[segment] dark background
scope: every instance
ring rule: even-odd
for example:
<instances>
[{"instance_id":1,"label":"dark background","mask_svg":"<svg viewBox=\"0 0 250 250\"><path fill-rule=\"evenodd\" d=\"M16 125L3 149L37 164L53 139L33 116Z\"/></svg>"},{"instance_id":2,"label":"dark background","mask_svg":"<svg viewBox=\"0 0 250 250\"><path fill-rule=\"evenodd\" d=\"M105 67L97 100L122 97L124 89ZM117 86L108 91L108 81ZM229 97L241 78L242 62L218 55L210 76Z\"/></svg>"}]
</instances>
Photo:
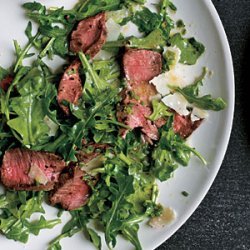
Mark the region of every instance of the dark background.
<instances>
[{"instance_id":1,"label":"dark background","mask_svg":"<svg viewBox=\"0 0 250 250\"><path fill-rule=\"evenodd\" d=\"M234 64L235 71L236 101L235 109L234 124L229 146L223 164L217 177L211 189L199 207L187 222L168 240L156 250L182 250L191 249L200 250L204 249L207 250L211 249L220 250L250 249L250 0L212 0L220 16L227 34L231 48Z\"/></svg>"}]
</instances>

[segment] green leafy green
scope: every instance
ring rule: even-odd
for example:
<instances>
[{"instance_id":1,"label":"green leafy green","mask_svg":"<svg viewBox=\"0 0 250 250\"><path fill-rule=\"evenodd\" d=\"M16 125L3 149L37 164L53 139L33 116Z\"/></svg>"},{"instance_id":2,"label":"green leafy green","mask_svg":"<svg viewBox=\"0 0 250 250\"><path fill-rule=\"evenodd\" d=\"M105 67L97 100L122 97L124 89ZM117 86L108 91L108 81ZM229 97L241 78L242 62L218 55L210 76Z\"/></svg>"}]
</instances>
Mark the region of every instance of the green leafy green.
<instances>
[{"instance_id":1,"label":"green leafy green","mask_svg":"<svg viewBox=\"0 0 250 250\"><path fill-rule=\"evenodd\" d=\"M139 38L133 37L129 39L127 46L131 48L148 49L153 49L158 50L165 46L166 44L166 40L161 29L157 29L153 31L149 34L149 35L143 38Z\"/></svg>"},{"instance_id":2,"label":"green leafy green","mask_svg":"<svg viewBox=\"0 0 250 250\"><path fill-rule=\"evenodd\" d=\"M143 33L148 34L155 30L159 28L162 21L162 19L160 15L156 13L150 11L148 8L144 7L143 10L136 12L132 19L132 22L136 24L138 27L140 32L145 32Z\"/></svg>"},{"instance_id":3,"label":"green leafy green","mask_svg":"<svg viewBox=\"0 0 250 250\"><path fill-rule=\"evenodd\" d=\"M167 150L160 148L162 147L157 147L153 152L152 157L154 161L153 173L160 181L164 181L170 178L175 170L176 170L178 166L173 157L171 153Z\"/></svg>"},{"instance_id":4,"label":"green leafy green","mask_svg":"<svg viewBox=\"0 0 250 250\"><path fill-rule=\"evenodd\" d=\"M16 61L14 68L14 72L15 74L18 70L21 65L22 67L23 60L26 58L30 57L34 55L34 53L29 54L29 51L32 47L34 41L38 38L39 34L38 32L34 37L33 36L23 50L15 39L14 42L14 44L17 58ZM30 25L28 24L26 31L27 32L28 32L27 29L30 29Z\"/></svg>"},{"instance_id":5,"label":"green leafy green","mask_svg":"<svg viewBox=\"0 0 250 250\"><path fill-rule=\"evenodd\" d=\"M120 174L116 176L117 180L117 184L113 183L112 187L110 187L110 191L111 191L113 195L112 198L112 206L110 210L106 213L103 219L104 219L105 227L105 238L107 243L110 247L114 247L116 244L116 237L122 226L123 225L122 220L123 215L121 214L121 210L125 209L126 207L130 205L126 200L125 196L128 196L134 192L133 187L133 178L130 176L125 176L121 174Z\"/></svg>"},{"instance_id":6,"label":"green leafy green","mask_svg":"<svg viewBox=\"0 0 250 250\"><path fill-rule=\"evenodd\" d=\"M94 84L98 91L100 91L106 89L108 87L108 83L102 79L101 80L95 71L91 66L86 56L81 52L79 54L79 57L83 66L88 73L90 77L91 77Z\"/></svg>"},{"instance_id":7,"label":"green leafy green","mask_svg":"<svg viewBox=\"0 0 250 250\"><path fill-rule=\"evenodd\" d=\"M4 79L9 73L9 71L0 66L0 81Z\"/></svg>"},{"instance_id":8,"label":"green leafy green","mask_svg":"<svg viewBox=\"0 0 250 250\"><path fill-rule=\"evenodd\" d=\"M40 52L39 56L41 57L48 55L51 60L54 54L55 54L65 58L69 52L68 49L68 42L67 37L72 30L76 22L76 15L75 11L66 11L62 8L51 9L47 12L46 7L36 2L24 3L23 6L27 11L26 15L35 21L39 24L39 30L37 36L33 37L31 33L32 29L31 23L30 22L25 32L31 44L33 44Z\"/></svg>"},{"instance_id":9,"label":"green leafy green","mask_svg":"<svg viewBox=\"0 0 250 250\"><path fill-rule=\"evenodd\" d=\"M219 111L225 109L227 105L225 101L221 98L214 98L213 99L211 95L205 95L201 97L199 97L199 90L200 86L202 86L204 78L207 72L207 71L206 67L205 69L204 67L202 75L198 78L196 80L194 83L186 87L182 88L179 87L175 88L176 87L171 87L174 91L178 92L183 95L190 104L192 104L197 107L204 110L208 110Z\"/></svg>"},{"instance_id":10,"label":"green leafy green","mask_svg":"<svg viewBox=\"0 0 250 250\"><path fill-rule=\"evenodd\" d=\"M205 49L204 45L196 41L195 38L183 38L179 32L171 37L170 42L172 46L177 46L181 51L181 57L180 62L186 64L190 65L194 65L197 61L200 56L204 53Z\"/></svg>"},{"instance_id":11,"label":"green leafy green","mask_svg":"<svg viewBox=\"0 0 250 250\"><path fill-rule=\"evenodd\" d=\"M164 117L168 117L172 115L173 114L169 112L167 106L162 102L157 100L153 100L152 103L153 108L153 112L149 117L150 120L155 121L159 119L160 118Z\"/></svg>"},{"instance_id":12,"label":"green leafy green","mask_svg":"<svg viewBox=\"0 0 250 250\"><path fill-rule=\"evenodd\" d=\"M187 100L190 104L192 104L197 107L202 109L207 110L220 111L226 108L227 104L226 103L221 97L217 98L214 98L210 95L205 95L201 97L194 96L187 93L183 89L179 88L178 88L174 90L182 94Z\"/></svg>"},{"instance_id":13,"label":"green leafy green","mask_svg":"<svg viewBox=\"0 0 250 250\"><path fill-rule=\"evenodd\" d=\"M18 83L17 88L20 96L11 98L10 101L10 108L13 115L11 119L7 122L8 126L18 133L21 137L21 141L25 146L30 147L40 145L46 143L49 139L49 128L45 121L45 117L50 115L45 107L48 107L52 99L56 97L56 90L54 86L50 84L46 83L42 71L37 68L33 68L33 69L29 71L27 75Z\"/></svg>"},{"instance_id":14,"label":"green leafy green","mask_svg":"<svg viewBox=\"0 0 250 250\"><path fill-rule=\"evenodd\" d=\"M105 11L118 10L122 1L120 0L87 0L85 1L81 1L76 5L75 9L77 12L77 20L80 20L96 14L100 12Z\"/></svg>"},{"instance_id":15,"label":"green leafy green","mask_svg":"<svg viewBox=\"0 0 250 250\"><path fill-rule=\"evenodd\" d=\"M29 219L33 213L44 213L44 209L42 207L42 202L44 197L44 193L40 192L36 193L20 192L14 192L6 191L6 193L0 196L0 209L1 213L0 218L0 231L9 239L11 239L25 243L28 241L30 232L31 234L38 235L41 229L52 228L61 222L59 219L51 220L46 220L42 215L38 221L30 221Z\"/></svg>"},{"instance_id":16,"label":"green leafy green","mask_svg":"<svg viewBox=\"0 0 250 250\"><path fill-rule=\"evenodd\" d=\"M165 126L161 128L161 132L160 139L157 146L153 151L152 155L153 161L153 165L152 170L154 174L159 180L164 181L172 177L173 173L178 167L178 163L184 166L187 166L190 160L191 154L193 154L199 158L202 162L202 163L206 165L206 161L197 151L186 144L185 140L175 133L172 127L172 119L170 118Z\"/></svg>"}]
</instances>

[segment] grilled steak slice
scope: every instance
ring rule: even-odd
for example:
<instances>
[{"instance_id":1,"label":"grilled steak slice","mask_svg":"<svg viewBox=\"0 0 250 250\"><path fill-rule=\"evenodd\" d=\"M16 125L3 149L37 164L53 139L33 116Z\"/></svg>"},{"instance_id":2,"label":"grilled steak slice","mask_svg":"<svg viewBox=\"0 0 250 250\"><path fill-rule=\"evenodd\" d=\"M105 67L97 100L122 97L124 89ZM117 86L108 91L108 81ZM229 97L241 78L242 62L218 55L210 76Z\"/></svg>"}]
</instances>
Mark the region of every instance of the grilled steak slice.
<instances>
[{"instance_id":1,"label":"grilled steak slice","mask_svg":"<svg viewBox=\"0 0 250 250\"><path fill-rule=\"evenodd\" d=\"M191 120L190 115L186 116L182 116L177 113L175 113L173 125L174 131L177 135L178 134L184 139L188 138L200 125L202 123L203 119L198 120L194 122Z\"/></svg>"},{"instance_id":2,"label":"grilled steak slice","mask_svg":"<svg viewBox=\"0 0 250 250\"><path fill-rule=\"evenodd\" d=\"M6 151L3 158L3 162L1 168L1 180L4 186L11 189L18 190L32 190L36 191L43 190L49 190L53 189L55 183L58 181L60 172L65 168L65 162L58 156L54 154L45 152L38 152L25 149L16 148Z\"/></svg>"},{"instance_id":3,"label":"grilled steak slice","mask_svg":"<svg viewBox=\"0 0 250 250\"><path fill-rule=\"evenodd\" d=\"M152 112L151 102L153 96L157 95L157 90L149 81L161 73L162 69L162 59L161 54L153 51L148 50L130 49L124 54L123 61L124 70L125 74L128 84L128 88L121 93L123 100L118 108L117 113L117 118L119 122L122 122L129 126L131 129L140 128L143 133L144 138L146 142L153 143L152 140L158 140L159 136L158 130L157 126L153 122L148 119ZM125 137L128 130L122 129L120 132L123 137Z\"/></svg>"},{"instance_id":4,"label":"grilled steak slice","mask_svg":"<svg viewBox=\"0 0 250 250\"><path fill-rule=\"evenodd\" d=\"M87 54L92 58L100 51L103 45L106 41L107 34L106 23L106 14L104 13L100 13L95 16L91 17L90 17L79 22L79 23L76 30L72 32L70 44L70 49L71 51L76 53L81 51Z\"/></svg>"},{"instance_id":5,"label":"grilled steak slice","mask_svg":"<svg viewBox=\"0 0 250 250\"><path fill-rule=\"evenodd\" d=\"M64 73L59 85L57 99L60 106L64 112L65 114L69 115L70 111L68 107L68 106L63 103L65 101L77 105L78 101L82 94L82 86L81 79L79 73L80 61L76 60L66 69Z\"/></svg>"},{"instance_id":6,"label":"grilled steak slice","mask_svg":"<svg viewBox=\"0 0 250 250\"><path fill-rule=\"evenodd\" d=\"M135 103L131 102L129 105L125 105L121 106L117 113L117 118L119 122L122 122L129 126L131 129L140 128L141 128L141 130L146 136L152 140L158 140L159 136L158 130L154 123L146 118L151 115L151 109L148 107L144 106L139 103ZM122 137L126 136L127 130L122 130Z\"/></svg>"},{"instance_id":7,"label":"grilled steak slice","mask_svg":"<svg viewBox=\"0 0 250 250\"><path fill-rule=\"evenodd\" d=\"M7 76L3 79L0 81L0 88L4 90L5 91L7 91L13 80L13 77L9 75Z\"/></svg>"},{"instance_id":8,"label":"grilled steak slice","mask_svg":"<svg viewBox=\"0 0 250 250\"><path fill-rule=\"evenodd\" d=\"M160 53L148 50L130 49L124 55L123 59L123 63L125 74L126 77L129 82L148 82L161 73L162 69L162 58Z\"/></svg>"},{"instance_id":9,"label":"grilled steak slice","mask_svg":"<svg viewBox=\"0 0 250 250\"><path fill-rule=\"evenodd\" d=\"M74 168L69 168L67 172L61 174L60 177L59 182L55 189L52 192L50 196L50 202L53 206L57 204L60 204L64 209L69 210L74 210L81 207L85 204L86 204L88 198L90 194L90 187L82 179L85 173L79 168L77 167L72 167Z\"/></svg>"}]
</instances>

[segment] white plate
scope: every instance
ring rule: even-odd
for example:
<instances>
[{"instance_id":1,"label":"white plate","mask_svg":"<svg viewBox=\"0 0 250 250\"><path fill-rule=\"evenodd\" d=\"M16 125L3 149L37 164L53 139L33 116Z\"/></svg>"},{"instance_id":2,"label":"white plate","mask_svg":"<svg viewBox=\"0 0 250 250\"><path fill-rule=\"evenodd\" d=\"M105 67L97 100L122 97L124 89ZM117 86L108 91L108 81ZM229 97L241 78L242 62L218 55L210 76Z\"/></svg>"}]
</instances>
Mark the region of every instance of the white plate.
<instances>
[{"instance_id":1,"label":"white plate","mask_svg":"<svg viewBox=\"0 0 250 250\"><path fill-rule=\"evenodd\" d=\"M199 64L194 67L194 71L201 68L201 66L206 66L214 72L213 77L207 80L203 91L217 96L221 96L227 101L228 106L224 111L217 113L211 111L209 119L193 134L191 144L196 147L209 162L207 167L202 166L198 160L193 157L188 168L180 167L175 173L174 178L160 185L160 202L165 205L174 208L177 214L177 218L173 224L160 230L156 230L144 225L141 226L139 236L144 250L152 250L161 244L180 228L196 209L208 191L222 163L225 154L229 139L232 125L234 106L234 79L231 55L227 39L222 25L214 6L210 0L175 0L174 2L178 8L176 19L182 18L187 25L188 31L188 36L194 36L205 44L206 48L206 54L199 60ZM0 65L5 66L9 66L13 61L13 48L11 43L12 39L17 39L21 44L27 42L23 32L27 24L27 19L24 18L24 13L20 6L23 1L19 0L12 0L10 1L0 1L0 23L1 27L0 50ZM50 230L45 230L37 237L31 236L29 243L25 245L7 239L0 235L0 243L1 249L12 249L19 250L23 249L32 250L41 250L46 249L46 244L60 233L60 226ZM69 239L62 240L63 250L94 249L86 239L80 234ZM41 0L40 2L47 5L71 7L74 1L60 0ZM116 249L134 249L124 239L120 238ZM54 218L56 215L56 209L46 206L46 218ZM186 198L181 195L181 191L187 191L190 195ZM153 0L151 2L157 2Z\"/></svg>"}]
</instances>

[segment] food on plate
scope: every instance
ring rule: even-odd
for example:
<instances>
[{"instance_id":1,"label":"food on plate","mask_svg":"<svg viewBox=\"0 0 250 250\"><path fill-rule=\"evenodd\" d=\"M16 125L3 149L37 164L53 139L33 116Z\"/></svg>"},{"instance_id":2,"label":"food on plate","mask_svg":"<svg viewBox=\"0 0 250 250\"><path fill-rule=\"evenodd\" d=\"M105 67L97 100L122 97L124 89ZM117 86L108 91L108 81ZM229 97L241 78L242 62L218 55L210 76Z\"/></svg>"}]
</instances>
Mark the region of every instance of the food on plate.
<instances>
[{"instance_id":1,"label":"food on plate","mask_svg":"<svg viewBox=\"0 0 250 250\"><path fill-rule=\"evenodd\" d=\"M134 84L144 82L148 82L161 73L162 69L162 57L160 53L149 50L148 50L131 49L124 53L123 62L125 74L125 75L130 84Z\"/></svg>"},{"instance_id":2,"label":"food on plate","mask_svg":"<svg viewBox=\"0 0 250 250\"><path fill-rule=\"evenodd\" d=\"M6 151L3 157L1 169L1 181L5 187L15 190L35 190L33 191L45 190L47 191L53 189L56 182L58 182L59 176L62 170L65 168L66 164L62 158L54 154L46 152L39 152L26 149L16 148Z\"/></svg>"},{"instance_id":3,"label":"food on plate","mask_svg":"<svg viewBox=\"0 0 250 250\"><path fill-rule=\"evenodd\" d=\"M83 181L84 174L85 174L80 168L76 167L71 167L73 168L68 168L67 171L61 173L59 180L59 183L58 183L50 196L50 201L51 205L60 204L64 209L69 210L73 210L77 209L81 207L86 203L88 198L90 194L90 188L87 183Z\"/></svg>"},{"instance_id":4,"label":"food on plate","mask_svg":"<svg viewBox=\"0 0 250 250\"><path fill-rule=\"evenodd\" d=\"M82 82L79 73L80 61L75 60L67 69L66 69L61 80L59 84L58 90L58 94L57 99L59 104L63 111L67 114L70 112L67 103L75 104L76 105L81 97L82 93ZM67 101L66 105L63 103Z\"/></svg>"},{"instance_id":5,"label":"food on plate","mask_svg":"<svg viewBox=\"0 0 250 250\"><path fill-rule=\"evenodd\" d=\"M93 57L99 52L103 44L105 43L107 35L106 24L106 16L105 12L104 12L97 15L83 20L78 23L77 28L75 31L73 31L71 35L70 48L71 51L76 53L81 51L90 56Z\"/></svg>"},{"instance_id":6,"label":"food on plate","mask_svg":"<svg viewBox=\"0 0 250 250\"><path fill-rule=\"evenodd\" d=\"M61 222L60 218L48 221L42 215L37 222L29 218L35 213L44 213L43 201L60 209L58 218L62 211L70 214L71 218L64 226L61 234L49 243L48 250L61 249L61 239L72 236L77 233L84 232L97 249L101 249L103 242L93 221L98 223L109 249L116 248L117 236L121 234L137 249L142 249L138 234L140 223L147 220L152 227L161 227L173 221L175 217L174 211L161 205L157 199L159 191L157 181L166 181L174 176L174 171L179 167L188 165L191 157L197 157L202 165L207 163L204 158L187 140L207 119L210 111L221 111L227 106L223 99L202 94L202 88L207 72L207 68L201 68L201 73L192 83L177 74L181 67L188 67L195 64L205 51L205 46L194 38L189 38L184 26L170 18L177 9L171 1L163 0L156 3L141 1L95 1L79 1L73 9L67 10L60 6L47 8L38 2L28 2L23 5L27 15L32 21L28 23L25 33L29 41L23 48L15 39L14 43L16 58L15 62L8 70L0 67L1 123L0 130L1 182L5 189L0 196L0 232L10 239L26 243L30 234L38 235L41 229L52 228ZM52 66L58 56L64 60L60 70L55 71ZM39 25L37 31L33 26L33 21Z\"/></svg>"}]
</instances>

